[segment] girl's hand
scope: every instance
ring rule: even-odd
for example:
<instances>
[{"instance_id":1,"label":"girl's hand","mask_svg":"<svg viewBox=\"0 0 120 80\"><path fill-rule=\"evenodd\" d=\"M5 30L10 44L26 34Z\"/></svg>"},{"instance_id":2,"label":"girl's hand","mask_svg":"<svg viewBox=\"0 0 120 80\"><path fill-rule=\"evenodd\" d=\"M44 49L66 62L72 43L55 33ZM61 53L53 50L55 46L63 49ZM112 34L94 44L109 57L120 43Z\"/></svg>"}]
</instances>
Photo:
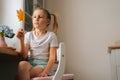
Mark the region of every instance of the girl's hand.
<instances>
[{"instance_id":1,"label":"girl's hand","mask_svg":"<svg viewBox=\"0 0 120 80\"><path fill-rule=\"evenodd\" d=\"M38 76L41 77L47 77L49 75L47 73L43 72Z\"/></svg>"},{"instance_id":2,"label":"girl's hand","mask_svg":"<svg viewBox=\"0 0 120 80\"><path fill-rule=\"evenodd\" d=\"M16 35L20 40L24 40L24 29L22 28L20 28L17 33Z\"/></svg>"}]
</instances>

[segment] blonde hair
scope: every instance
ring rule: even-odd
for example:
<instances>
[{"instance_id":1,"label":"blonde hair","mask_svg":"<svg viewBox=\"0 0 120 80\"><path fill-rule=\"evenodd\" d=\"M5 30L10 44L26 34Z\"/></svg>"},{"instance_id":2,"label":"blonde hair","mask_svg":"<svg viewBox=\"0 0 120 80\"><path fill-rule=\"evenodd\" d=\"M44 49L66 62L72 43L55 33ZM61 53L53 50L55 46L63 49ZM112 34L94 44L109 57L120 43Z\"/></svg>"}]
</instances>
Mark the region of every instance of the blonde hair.
<instances>
[{"instance_id":1,"label":"blonde hair","mask_svg":"<svg viewBox=\"0 0 120 80\"><path fill-rule=\"evenodd\" d=\"M43 8L38 7L34 9L34 11L37 10L43 10L45 13L48 19L51 20L51 15L54 17L53 30L53 31L56 35L58 32L58 24L56 15L54 14L50 14L49 11ZM34 26L33 29L31 30L34 30ZM49 27L49 24L48 25Z\"/></svg>"}]
</instances>

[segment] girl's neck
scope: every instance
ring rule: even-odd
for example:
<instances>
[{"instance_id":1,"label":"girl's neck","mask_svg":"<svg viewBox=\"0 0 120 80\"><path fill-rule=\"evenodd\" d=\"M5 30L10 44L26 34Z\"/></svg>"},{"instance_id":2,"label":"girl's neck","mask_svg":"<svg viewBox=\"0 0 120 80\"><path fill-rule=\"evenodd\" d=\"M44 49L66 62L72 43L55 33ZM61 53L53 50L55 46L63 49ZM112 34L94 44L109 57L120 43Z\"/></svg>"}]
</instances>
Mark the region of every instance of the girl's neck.
<instances>
[{"instance_id":1,"label":"girl's neck","mask_svg":"<svg viewBox=\"0 0 120 80\"><path fill-rule=\"evenodd\" d=\"M46 34L46 32L48 31L44 30L35 29L34 34L39 37L40 37Z\"/></svg>"}]
</instances>

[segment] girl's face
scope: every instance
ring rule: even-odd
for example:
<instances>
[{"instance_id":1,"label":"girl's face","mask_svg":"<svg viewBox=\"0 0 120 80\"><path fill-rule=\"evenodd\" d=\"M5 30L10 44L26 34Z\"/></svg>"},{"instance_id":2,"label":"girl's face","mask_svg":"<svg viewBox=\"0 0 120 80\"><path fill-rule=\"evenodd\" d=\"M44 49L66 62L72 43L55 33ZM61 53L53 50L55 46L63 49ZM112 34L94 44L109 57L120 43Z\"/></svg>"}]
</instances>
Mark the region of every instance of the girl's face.
<instances>
[{"instance_id":1,"label":"girl's face","mask_svg":"<svg viewBox=\"0 0 120 80\"><path fill-rule=\"evenodd\" d=\"M38 10L40 9L36 10L35 10L32 17L33 27L36 29L46 29L48 24L50 23L50 21L47 17L45 12L42 10Z\"/></svg>"}]
</instances>

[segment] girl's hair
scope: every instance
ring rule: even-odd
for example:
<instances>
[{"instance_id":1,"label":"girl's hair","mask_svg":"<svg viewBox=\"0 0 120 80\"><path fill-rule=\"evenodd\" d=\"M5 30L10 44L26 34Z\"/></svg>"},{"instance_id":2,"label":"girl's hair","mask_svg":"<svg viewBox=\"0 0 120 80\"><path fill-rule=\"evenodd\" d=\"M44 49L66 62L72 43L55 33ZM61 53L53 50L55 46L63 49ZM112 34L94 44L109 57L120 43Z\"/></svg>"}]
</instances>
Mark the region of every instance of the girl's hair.
<instances>
[{"instance_id":1,"label":"girl's hair","mask_svg":"<svg viewBox=\"0 0 120 80\"><path fill-rule=\"evenodd\" d=\"M45 13L48 19L51 20L51 15L54 17L53 30L53 31L56 35L58 32L58 24L56 15L54 14L50 14L49 11L43 8L38 7L34 9L34 11L37 10L43 10ZM34 26L33 29L34 31ZM48 23L48 25L49 25L49 24Z\"/></svg>"}]
</instances>

